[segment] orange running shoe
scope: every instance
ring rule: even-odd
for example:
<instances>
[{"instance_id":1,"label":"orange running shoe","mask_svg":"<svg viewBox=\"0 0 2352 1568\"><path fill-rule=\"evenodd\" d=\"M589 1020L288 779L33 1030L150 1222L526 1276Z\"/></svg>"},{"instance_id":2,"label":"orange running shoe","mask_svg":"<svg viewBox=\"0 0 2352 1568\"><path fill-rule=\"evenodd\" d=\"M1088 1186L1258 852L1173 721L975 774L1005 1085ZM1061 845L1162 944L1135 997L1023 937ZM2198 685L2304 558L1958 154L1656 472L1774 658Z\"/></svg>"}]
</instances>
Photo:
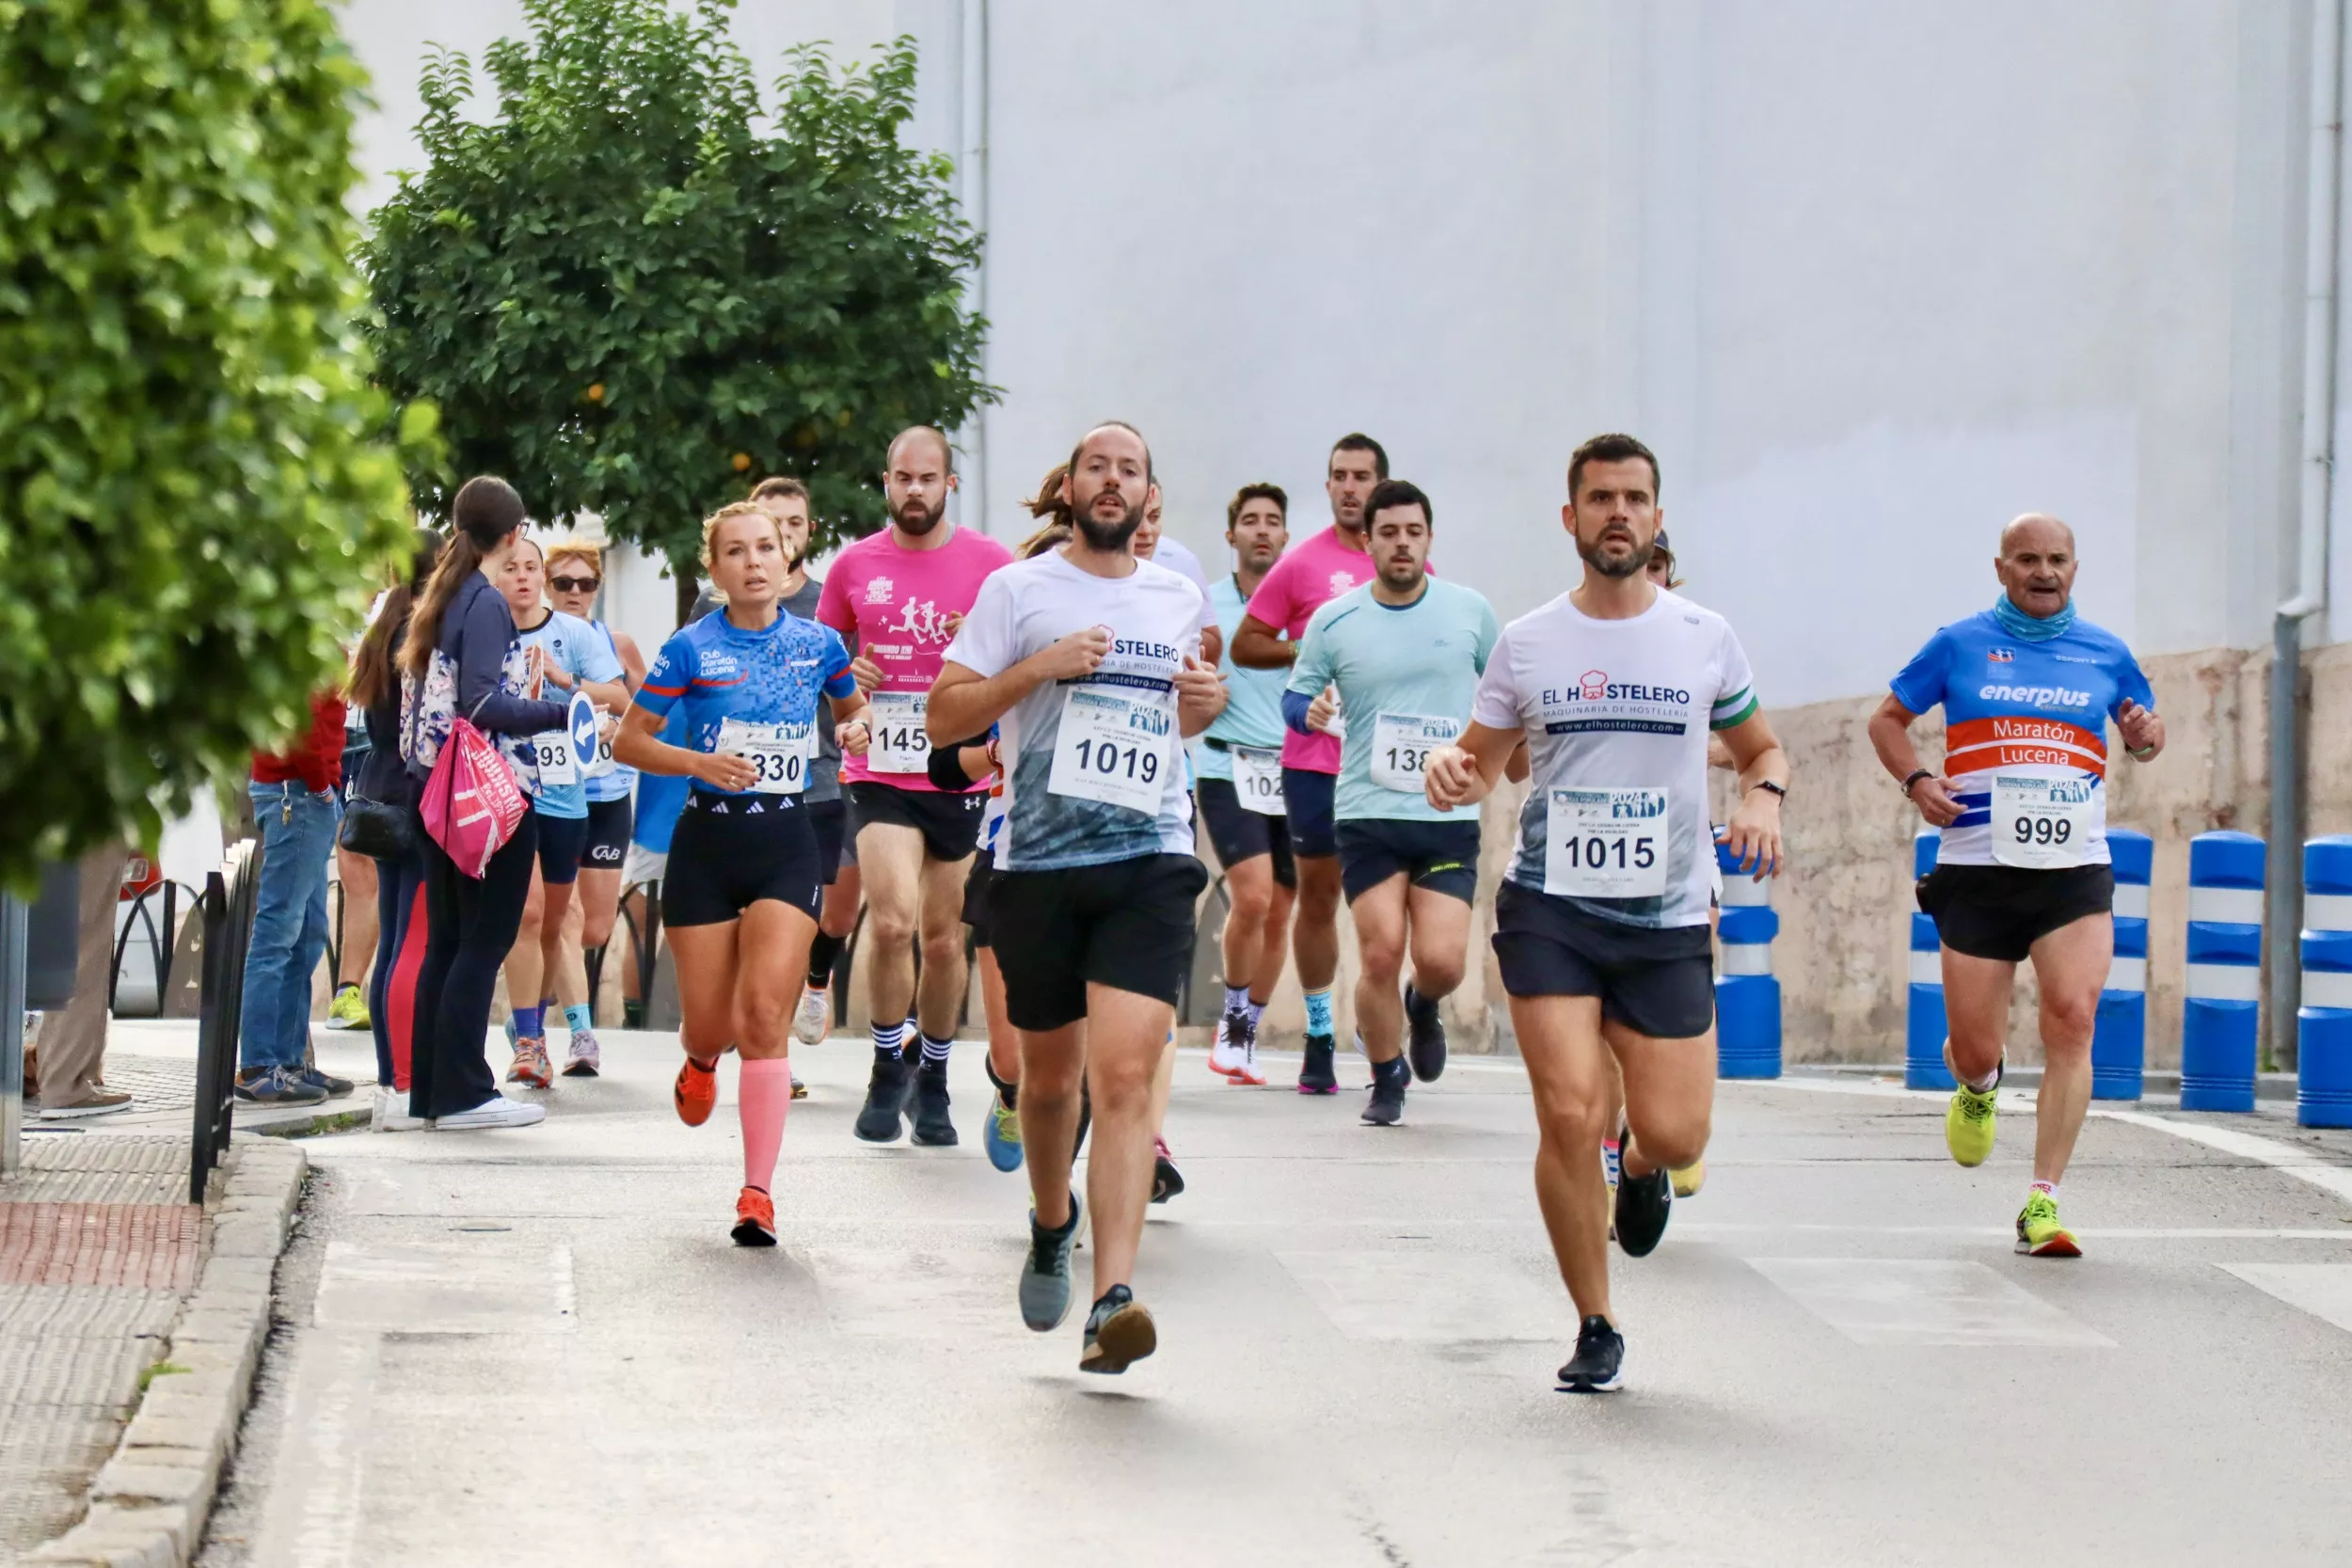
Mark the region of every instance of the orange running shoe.
<instances>
[{"instance_id":1,"label":"orange running shoe","mask_svg":"<svg viewBox=\"0 0 2352 1568\"><path fill-rule=\"evenodd\" d=\"M744 1186L739 1196L736 1223L731 1232L732 1238L738 1245L749 1247L767 1247L777 1245L773 1205L770 1195L755 1187Z\"/></svg>"},{"instance_id":2,"label":"orange running shoe","mask_svg":"<svg viewBox=\"0 0 2352 1568\"><path fill-rule=\"evenodd\" d=\"M674 1085L674 1103L681 1121L690 1126L699 1126L708 1119L716 1104L718 1090L715 1062L705 1066L689 1055L682 1065Z\"/></svg>"}]
</instances>

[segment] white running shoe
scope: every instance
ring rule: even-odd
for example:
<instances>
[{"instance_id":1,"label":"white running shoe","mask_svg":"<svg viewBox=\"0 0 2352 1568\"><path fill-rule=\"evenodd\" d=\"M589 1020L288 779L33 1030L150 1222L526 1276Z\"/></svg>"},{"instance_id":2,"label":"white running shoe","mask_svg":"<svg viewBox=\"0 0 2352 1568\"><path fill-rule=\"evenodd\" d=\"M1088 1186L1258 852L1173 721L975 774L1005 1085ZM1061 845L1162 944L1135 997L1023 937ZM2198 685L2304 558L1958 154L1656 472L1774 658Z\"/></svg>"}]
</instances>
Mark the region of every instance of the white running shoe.
<instances>
[{"instance_id":1,"label":"white running shoe","mask_svg":"<svg viewBox=\"0 0 2352 1568\"><path fill-rule=\"evenodd\" d=\"M821 990L804 989L795 1017L793 1028L794 1037L802 1044L814 1046L825 1038L832 1022L832 1004L829 987Z\"/></svg>"},{"instance_id":2,"label":"white running shoe","mask_svg":"<svg viewBox=\"0 0 2352 1568\"><path fill-rule=\"evenodd\" d=\"M569 1040L566 1062L562 1070L564 1076L595 1077L600 1075L600 1045L592 1029L573 1030Z\"/></svg>"},{"instance_id":3,"label":"white running shoe","mask_svg":"<svg viewBox=\"0 0 2352 1568\"><path fill-rule=\"evenodd\" d=\"M426 1129L431 1126L430 1119L409 1115L409 1094L381 1085L372 1111L371 1132L394 1132Z\"/></svg>"},{"instance_id":4,"label":"white running shoe","mask_svg":"<svg viewBox=\"0 0 2352 1568\"><path fill-rule=\"evenodd\" d=\"M544 1121L547 1113L544 1105L496 1096L470 1110L436 1118L435 1125L439 1131L478 1130L528 1127Z\"/></svg>"},{"instance_id":5,"label":"white running shoe","mask_svg":"<svg viewBox=\"0 0 2352 1568\"><path fill-rule=\"evenodd\" d=\"M1267 1078L1258 1057L1256 1031L1255 1026L1248 1026L1243 1035L1240 1053L1241 1064L1229 1077L1228 1082L1238 1086L1266 1086Z\"/></svg>"},{"instance_id":6,"label":"white running shoe","mask_svg":"<svg viewBox=\"0 0 2352 1568\"><path fill-rule=\"evenodd\" d=\"M1216 1026L1208 1065L1213 1072L1230 1078L1237 1074L1244 1066L1247 1058L1247 1015L1229 1010L1222 1014Z\"/></svg>"}]
</instances>

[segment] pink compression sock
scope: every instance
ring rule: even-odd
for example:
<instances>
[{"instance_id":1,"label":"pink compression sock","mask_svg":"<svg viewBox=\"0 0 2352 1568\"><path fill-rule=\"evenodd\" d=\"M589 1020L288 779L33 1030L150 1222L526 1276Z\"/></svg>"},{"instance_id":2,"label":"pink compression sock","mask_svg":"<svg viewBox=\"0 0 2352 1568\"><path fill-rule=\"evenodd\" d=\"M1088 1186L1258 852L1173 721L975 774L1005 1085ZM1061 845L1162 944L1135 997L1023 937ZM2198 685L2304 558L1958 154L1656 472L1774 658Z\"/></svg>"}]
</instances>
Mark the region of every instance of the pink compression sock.
<instances>
[{"instance_id":1,"label":"pink compression sock","mask_svg":"<svg viewBox=\"0 0 2352 1568\"><path fill-rule=\"evenodd\" d=\"M743 1139L744 1183L769 1193L791 1100L791 1074L788 1058L778 1058L742 1061L739 1093L739 1103Z\"/></svg>"}]
</instances>

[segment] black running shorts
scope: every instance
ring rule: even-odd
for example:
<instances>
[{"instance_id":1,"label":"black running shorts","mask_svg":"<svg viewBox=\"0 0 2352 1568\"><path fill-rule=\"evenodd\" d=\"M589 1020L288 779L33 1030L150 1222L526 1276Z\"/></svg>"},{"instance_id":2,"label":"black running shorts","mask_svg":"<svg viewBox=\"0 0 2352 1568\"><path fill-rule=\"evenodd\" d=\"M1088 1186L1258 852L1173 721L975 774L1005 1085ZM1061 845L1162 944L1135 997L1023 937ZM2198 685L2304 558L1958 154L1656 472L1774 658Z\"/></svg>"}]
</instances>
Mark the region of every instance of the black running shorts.
<instances>
[{"instance_id":1,"label":"black running shorts","mask_svg":"<svg viewBox=\"0 0 2352 1568\"><path fill-rule=\"evenodd\" d=\"M830 800L803 802L803 808L816 839L821 885L829 887L836 881L846 838L848 807L845 800L837 797Z\"/></svg>"},{"instance_id":2,"label":"black running shorts","mask_svg":"<svg viewBox=\"0 0 2352 1568\"><path fill-rule=\"evenodd\" d=\"M785 796L719 797L698 790L691 793L674 832L667 868L661 882L663 921L673 927L720 924L737 919L754 902L773 899L816 917L822 898L817 844L805 808Z\"/></svg>"},{"instance_id":3,"label":"black running shorts","mask_svg":"<svg viewBox=\"0 0 2352 1568\"><path fill-rule=\"evenodd\" d=\"M2089 915L2112 916L2114 881L2111 865L2103 864L2054 869L2030 869L1999 865L1939 864L1916 883L1917 906L1934 919L1942 944L1966 956L2012 963L2026 960L2035 941Z\"/></svg>"},{"instance_id":4,"label":"black running shorts","mask_svg":"<svg viewBox=\"0 0 2352 1568\"><path fill-rule=\"evenodd\" d=\"M963 793L909 790L872 781L857 781L850 786L856 809L859 831L876 824L893 824L917 829L923 835L927 859L938 862L958 862L974 853L990 793L985 787Z\"/></svg>"},{"instance_id":5,"label":"black running shorts","mask_svg":"<svg viewBox=\"0 0 2352 1568\"><path fill-rule=\"evenodd\" d=\"M996 881L1001 875L987 855L977 856L966 879L961 913L962 922L972 930L975 948L992 948L993 944L993 923L991 917L991 906Z\"/></svg>"},{"instance_id":6,"label":"black running shorts","mask_svg":"<svg viewBox=\"0 0 2352 1568\"><path fill-rule=\"evenodd\" d=\"M630 799L625 798L588 801L587 838L582 862L583 868L619 872L623 867L631 837L632 809Z\"/></svg>"},{"instance_id":7,"label":"black running shorts","mask_svg":"<svg viewBox=\"0 0 2352 1568\"><path fill-rule=\"evenodd\" d=\"M1513 996L1595 996L1601 999L1603 1017L1645 1037L1685 1040L1705 1035L1715 1022L1710 928L1708 925L1661 928L1632 927L1585 912L1567 899L1505 880L1498 893L1493 944L1506 992Z\"/></svg>"},{"instance_id":8,"label":"black running shorts","mask_svg":"<svg viewBox=\"0 0 2352 1568\"><path fill-rule=\"evenodd\" d=\"M1351 904L1364 893L1402 873L1411 887L1447 895L1467 903L1473 902L1480 844L1480 823L1471 816L1454 821L1366 819L1339 821L1336 835L1344 895Z\"/></svg>"},{"instance_id":9,"label":"black running shorts","mask_svg":"<svg viewBox=\"0 0 2352 1568\"><path fill-rule=\"evenodd\" d=\"M1197 781L1197 805L1200 823L1209 838L1220 866L1229 871L1241 863L1260 855L1271 856L1273 879L1283 888L1296 888L1296 874L1286 816L1253 812L1243 805L1232 780L1208 778Z\"/></svg>"},{"instance_id":10,"label":"black running shorts","mask_svg":"<svg viewBox=\"0 0 2352 1568\"><path fill-rule=\"evenodd\" d=\"M1207 879L1206 868L1194 856L1164 853L1094 865L1050 870L1001 872L990 891L990 917L1005 939L994 948L1005 983L1009 1020L1015 1028L1035 1031L1057 1029L1087 1017L1087 985L1094 983L1174 1005L1193 955L1196 901Z\"/></svg>"},{"instance_id":11,"label":"black running shorts","mask_svg":"<svg viewBox=\"0 0 2352 1568\"><path fill-rule=\"evenodd\" d=\"M541 879L548 884L567 886L576 883L589 840L591 824L588 817L568 818L533 811L538 819L537 850Z\"/></svg>"},{"instance_id":12,"label":"black running shorts","mask_svg":"<svg viewBox=\"0 0 2352 1568\"><path fill-rule=\"evenodd\" d=\"M1335 838L1335 775L1290 767L1282 768L1286 819L1294 855L1327 859L1337 853Z\"/></svg>"}]
</instances>

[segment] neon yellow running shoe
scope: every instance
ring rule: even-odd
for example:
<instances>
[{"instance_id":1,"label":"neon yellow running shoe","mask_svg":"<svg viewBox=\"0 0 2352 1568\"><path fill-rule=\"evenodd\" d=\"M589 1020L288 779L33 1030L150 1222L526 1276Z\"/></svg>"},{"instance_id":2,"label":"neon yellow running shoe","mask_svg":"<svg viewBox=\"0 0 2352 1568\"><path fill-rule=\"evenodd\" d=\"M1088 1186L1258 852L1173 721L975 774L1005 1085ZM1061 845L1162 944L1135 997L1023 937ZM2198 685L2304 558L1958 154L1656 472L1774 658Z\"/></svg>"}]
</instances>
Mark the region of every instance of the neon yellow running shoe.
<instances>
[{"instance_id":1,"label":"neon yellow running shoe","mask_svg":"<svg viewBox=\"0 0 2352 1568\"><path fill-rule=\"evenodd\" d=\"M1947 1110L1946 1131L1947 1147L1955 1162L1964 1167L1979 1166L1994 1149L1996 1132L1996 1101L2001 1076L2005 1069L2005 1056L1991 1088L1980 1093L1969 1087L1955 1070L1956 1086ZM1947 1070L1951 1069L1950 1047L1947 1040L1943 1051Z\"/></svg>"},{"instance_id":2,"label":"neon yellow running shoe","mask_svg":"<svg viewBox=\"0 0 2352 1568\"><path fill-rule=\"evenodd\" d=\"M1678 1199L1693 1196L1702 1189L1706 1179L1706 1166L1703 1158L1689 1165L1670 1172L1674 1196Z\"/></svg>"},{"instance_id":3,"label":"neon yellow running shoe","mask_svg":"<svg viewBox=\"0 0 2352 1568\"><path fill-rule=\"evenodd\" d=\"M330 1002L326 1022L326 1028L342 1031L368 1030L371 1026L371 1019L364 994L357 984L346 984L340 988Z\"/></svg>"},{"instance_id":4,"label":"neon yellow running shoe","mask_svg":"<svg viewBox=\"0 0 2352 1568\"><path fill-rule=\"evenodd\" d=\"M2054 1196L2038 1189L2031 1192L2016 1221L2016 1252L2035 1257L2077 1258L2082 1255L2077 1238L2060 1224Z\"/></svg>"}]
</instances>

